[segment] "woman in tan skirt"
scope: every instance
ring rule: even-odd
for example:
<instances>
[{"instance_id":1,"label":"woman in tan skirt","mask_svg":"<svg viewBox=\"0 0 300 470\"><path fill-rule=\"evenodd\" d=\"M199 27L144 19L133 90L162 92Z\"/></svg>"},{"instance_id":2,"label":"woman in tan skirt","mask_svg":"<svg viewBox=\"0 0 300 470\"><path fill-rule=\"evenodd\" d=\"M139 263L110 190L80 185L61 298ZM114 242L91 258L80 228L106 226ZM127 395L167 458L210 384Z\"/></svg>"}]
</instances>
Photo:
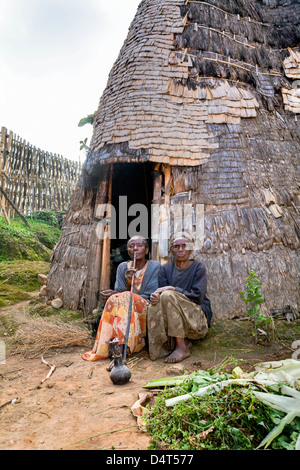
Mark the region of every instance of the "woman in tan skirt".
<instances>
[{"instance_id":1,"label":"woman in tan skirt","mask_svg":"<svg viewBox=\"0 0 300 470\"><path fill-rule=\"evenodd\" d=\"M174 261L168 263L161 267L158 279L159 287L150 297L151 304L148 308L147 318L149 350L149 355L152 360L168 355L164 362L173 363L179 362L190 356L189 340L195 340L204 338L208 331L212 315L210 302L206 296L207 284L206 269L202 262L192 259L193 249L193 239L187 232L181 232L173 237L170 243L170 251Z\"/></svg>"}]
</instances>

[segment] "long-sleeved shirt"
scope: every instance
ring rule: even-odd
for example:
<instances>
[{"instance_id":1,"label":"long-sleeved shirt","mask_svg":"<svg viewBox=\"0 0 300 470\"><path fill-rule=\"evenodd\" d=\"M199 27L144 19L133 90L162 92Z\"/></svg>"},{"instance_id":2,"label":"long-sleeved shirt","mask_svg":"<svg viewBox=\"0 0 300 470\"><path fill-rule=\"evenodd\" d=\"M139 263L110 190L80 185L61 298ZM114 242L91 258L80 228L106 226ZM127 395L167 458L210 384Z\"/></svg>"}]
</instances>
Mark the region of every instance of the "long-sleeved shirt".
<instances>
[{"instance_id":1,"label":"long-sleeved shirt","mask_svg":"<svg viewBox=\"0 0 300 470\"><path fill-rule=\"evenodd\" d=\"M159 287L172 286L174 287L176 291L183 294L196 304L200 305L207 318L208 324L210 324L212 313L209 299L206 297L207 289L207 279L206 268L202 262L195 260L189 267L182 269L176 267L175 263L170 262L162 266L159 273L158 278Z\"/></svg>"},{"instance_id":2,"label":"long-sleeved shirt","mask_svg":"<svg viewBox=\"0 0 300 470\"><path fill-rule=\"evenodd\" d=\"M149 262L143 277L143 279L138 293L134 287L134 292L136 293L148 301L149 301L150 296L158 287L158 274L161 266L160 263L149 259ZM127 290L127 285L125 277L125 274L127 270L127 262L122 262L118 267L116 275L116 279L114 289L118 292L123 292Z\"/></svg>"}]
</instances>

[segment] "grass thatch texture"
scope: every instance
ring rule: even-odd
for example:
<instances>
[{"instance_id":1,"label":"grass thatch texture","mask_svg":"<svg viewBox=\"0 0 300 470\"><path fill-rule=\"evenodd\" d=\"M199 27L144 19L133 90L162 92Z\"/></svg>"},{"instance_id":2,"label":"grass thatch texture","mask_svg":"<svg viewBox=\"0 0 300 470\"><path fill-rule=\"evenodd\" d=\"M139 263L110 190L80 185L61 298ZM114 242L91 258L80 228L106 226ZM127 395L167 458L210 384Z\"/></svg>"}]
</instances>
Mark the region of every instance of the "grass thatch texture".
<instances>
[{"instance_id":1,"label":"grass thatch texture","mask_svg":"<svg viewBox=\"0 0 300 470\"><path fill-rule=\"evenodd\" d=\"M9 344L11 354L22 354L26 357L34 358L56 349L63 349L78 346L87 346L90 342L90 332L79 322L64 322L54 318L49 319L36 316L32 316L24 310L20 311L10 311L1 313L0 320L0 327L2 326L10 337Z\"/></svg>"}]
</instances>

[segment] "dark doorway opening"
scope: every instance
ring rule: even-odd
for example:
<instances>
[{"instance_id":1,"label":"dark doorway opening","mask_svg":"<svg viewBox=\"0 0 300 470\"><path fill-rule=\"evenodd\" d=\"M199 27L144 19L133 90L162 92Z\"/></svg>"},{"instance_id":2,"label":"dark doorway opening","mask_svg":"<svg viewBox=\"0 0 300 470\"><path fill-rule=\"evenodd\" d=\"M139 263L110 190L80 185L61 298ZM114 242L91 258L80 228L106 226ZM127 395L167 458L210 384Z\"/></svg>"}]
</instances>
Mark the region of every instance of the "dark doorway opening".
<instances>
[{"instance_id":1,"label":"dark doorway opening","mask_svg":"<svg viewBox=\"0 0 300 470\"><path fill-rule=\"evenodd\" d=\"M114 283L117 266L123 261L130 260L127 251L127 242L133 234L141 235L149 240L149 246L151 246L151 207L153 196L153 164L149 162L144 163L119 163L113 165L112 190L112 205L115 210L116 217L115 220L116 223L115 232L116 237L111 239L111 283Z\"/></svg>"}]
</instances>

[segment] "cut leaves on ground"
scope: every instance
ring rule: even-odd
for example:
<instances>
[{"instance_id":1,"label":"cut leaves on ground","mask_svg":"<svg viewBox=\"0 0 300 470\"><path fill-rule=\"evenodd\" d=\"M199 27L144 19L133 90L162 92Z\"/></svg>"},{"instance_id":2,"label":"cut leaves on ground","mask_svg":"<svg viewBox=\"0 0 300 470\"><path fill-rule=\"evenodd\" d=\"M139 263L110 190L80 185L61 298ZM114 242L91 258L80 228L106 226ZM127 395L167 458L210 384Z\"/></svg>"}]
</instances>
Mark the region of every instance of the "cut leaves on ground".
<instances>
[{"instance_id":1,"label":"cut leaves on ground","mask_svg":"<svg viewBox=\"0 0 300 470\"><path fill-rule=\"evenodd\" d=\"M262 363L258 370L246 375L240 367L234 369L231 374L201 370L182 377L159 379L148 382L144 387L149 389L161 386L165 389L158 395L156 405L150 410L150 414L145 417L148 431L152 437L152 448L156 449L249 450L272 447L274 449L296 449L299 445L300 421L300 361L291 359L278 362Z\"/></svg>"}]
</instances>

